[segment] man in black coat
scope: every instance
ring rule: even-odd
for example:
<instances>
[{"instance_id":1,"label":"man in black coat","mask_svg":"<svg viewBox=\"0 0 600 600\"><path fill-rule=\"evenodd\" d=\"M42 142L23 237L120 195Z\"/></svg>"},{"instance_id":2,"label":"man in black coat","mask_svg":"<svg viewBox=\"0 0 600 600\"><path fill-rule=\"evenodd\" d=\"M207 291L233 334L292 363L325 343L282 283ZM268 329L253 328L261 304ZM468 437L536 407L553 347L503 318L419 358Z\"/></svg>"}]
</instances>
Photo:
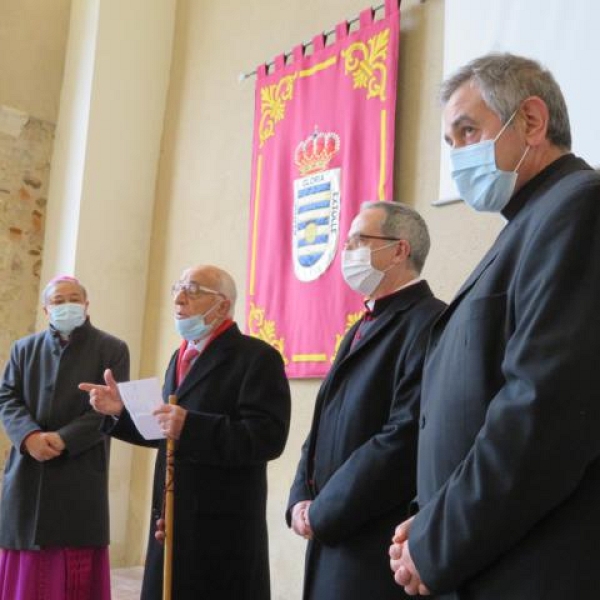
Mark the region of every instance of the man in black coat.
<instances>
[{"instance_id":1,"label":"man in black coat","mask_svg":"<svg viewBox=\"0 0 600 600\"><path fill-rule=\"evenodd\" d=\"M445 305L433 296L426 282L418 278L430 246L426 225L418 213L404 205L392 202L365 203L351 226L343 257L343 273L348 285L366 297L367 312L345 336L331 370L323 382L317 397L312 427L303 450L290 496L287 518L296 533L310 540L307 548L304 599L309 600L397 599L405 596L391 580L386 549L397 520L405 518L415 491L415 470L421 371L430 326Z\"/></svg>"},{"instance_id":2,"label":"man in black coat","mask_svg":"<svg viewBox=\"0 0 600 600\"><path fill-rule=\"evenodd\" d=\"M200 266L186 270L172 289L177 329L184 341L173 355L166 373L163 392L165 403L171 393L177 395L178 405L162 405L155 413L166 437L176 441L174 468L173 599L180 600L268 600L270 596L267 527L266 522L267 462L281 455L287 438L290 415L290 394L281 355L265 342L241 334L232 318L236 296L235 284L229 274L213 266ZM118 419L107 418L107 428L111 435L133 443L158 446L152 505L152 516L141 600L162 599L163 536L161 515L165 480L165 442L151 443L141 437L123 406L111 373L106 373L106 386L81 385L90 393L90 400L95 409L107 415L118 415Z\"/></svg>"},{"instance_id":3,"label":"man in black coat","mask_svg":"<svg viewBox=\"0 0 600 600\"><path fill-rule=\"evenodd\" d=\"M453 174L464 200L480 210L501 211L507 222L495 243L470 276L433 330L423 375L421 425L418 458L418 514L397 528L396 543L389 549L396 581L411 593L431 593L454 600L581 600L598 597L600 586L598 539L600 532L600 323L597 300L600 296L600 176L569 152L571 141L568 114L562 94L552 75L535 62L515 55L492 54L473 61L445 83L442 92L446 137L452 148Z\"/></svg>"},{"instance_id":4,"label":"man in black coat","mask_svg":"<svg viewBox=\"0 0 600 600\"><path fill-rule=\"evenodd\" d=\"M78 280L69 276L59 276L49 282L42 293L44 311L50 326L44 331L30 335L15 342L0 385L0 418L12 445L5 467L0 512L0 599L39 598L40 589L55 598L77 597L82 600L110 599L108 478L109 456L109 439L99 430L103 418L92 410L84 393L77 388L82 379L102 383L105 369L110 368L119 382L129 378L129 350L124 342L94 327L89 320L87 292Z\"/></svg>"}]
</instances>

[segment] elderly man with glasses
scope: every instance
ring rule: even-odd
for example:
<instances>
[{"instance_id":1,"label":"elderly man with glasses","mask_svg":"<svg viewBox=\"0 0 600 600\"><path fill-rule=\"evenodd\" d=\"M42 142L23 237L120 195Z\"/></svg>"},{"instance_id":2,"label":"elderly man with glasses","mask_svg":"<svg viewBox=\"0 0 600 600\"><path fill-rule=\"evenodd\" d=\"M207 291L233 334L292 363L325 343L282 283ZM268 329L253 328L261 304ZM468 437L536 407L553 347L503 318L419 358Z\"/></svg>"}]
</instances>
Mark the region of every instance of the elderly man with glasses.
<instances>
[{"instance_id":1,"label":"elderly man with glasses","mask_svg":"<svg viewBox=\"0 0 600 600\"><path fill-rule=\"evenodd\" d=\"M284 449L289 427L290 411L290 394L282 359L278 352L262 341L242 334L233 320L236 286L229 273L212 266L200 266L186 270L172 288L176 329L183 339L180 348L173 354L165 376L164 399L173 394L177 395L178 405L165 404L154 411L167 438L175 441L173 597L179 600L268 600L270 592L266 514L267 479L266 472L267 461L277 458ZM162 517L165 472L166 442L149 442L140 436L123 405L111 373L106 372L106 386L80 384L90 395L90 401L97 411L113 417L105 420L106 430L113 436L132 443L158 447L152 504L152 516L141 600L162 599L163 532Z\"/></svg>"}]
</instances>

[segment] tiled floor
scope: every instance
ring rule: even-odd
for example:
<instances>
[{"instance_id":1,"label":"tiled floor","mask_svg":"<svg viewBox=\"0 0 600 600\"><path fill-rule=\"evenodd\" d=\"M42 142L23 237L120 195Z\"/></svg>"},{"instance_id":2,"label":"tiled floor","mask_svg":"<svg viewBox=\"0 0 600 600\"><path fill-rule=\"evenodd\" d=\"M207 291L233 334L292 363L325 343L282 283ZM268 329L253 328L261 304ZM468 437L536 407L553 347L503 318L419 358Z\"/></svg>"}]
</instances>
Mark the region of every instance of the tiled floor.
<instances>
[{"instance_id":1,"label":"tiled floor","mask_svg":"<svg viewBox=\"0 0 600 600\"><path fill-rule=\"evenodd\" d=\"M143 567L139 567L112 569L111 574L112 600L139 600L140 595Z\"/></svg>"}]
</instances>

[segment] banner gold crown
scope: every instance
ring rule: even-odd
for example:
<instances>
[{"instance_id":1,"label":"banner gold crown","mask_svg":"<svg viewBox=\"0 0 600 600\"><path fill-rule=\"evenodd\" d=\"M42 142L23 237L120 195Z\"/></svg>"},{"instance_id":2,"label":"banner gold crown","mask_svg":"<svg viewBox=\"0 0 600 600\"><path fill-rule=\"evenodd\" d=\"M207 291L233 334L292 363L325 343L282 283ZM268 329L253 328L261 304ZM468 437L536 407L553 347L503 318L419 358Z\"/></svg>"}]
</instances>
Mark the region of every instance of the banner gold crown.
<instances>
[{"instance_id":1,"label":"banner gold crown","mask_svg":"<svg viewBox=\"0 0 600 600\"><path fill-rule=\"evenodd\" d=\"M327 169L331 160L340 149L340 139L338 134L331 132L320 132L316 127L314 133L304 140L300 142L296 148L294 160L302 176Z\"/></svg>"}]
</instances>

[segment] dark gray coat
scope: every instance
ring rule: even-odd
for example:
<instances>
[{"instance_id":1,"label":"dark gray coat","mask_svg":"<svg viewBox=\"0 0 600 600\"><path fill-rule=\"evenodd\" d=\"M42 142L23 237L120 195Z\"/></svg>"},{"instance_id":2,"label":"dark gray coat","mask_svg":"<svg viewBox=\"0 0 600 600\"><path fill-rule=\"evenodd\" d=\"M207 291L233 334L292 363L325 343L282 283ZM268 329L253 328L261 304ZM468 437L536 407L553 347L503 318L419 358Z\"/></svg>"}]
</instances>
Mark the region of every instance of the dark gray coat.
<instances>
[{"instance_id":1,"label":"dark gray coat","mask_svg":"<svg viewBox=\"0 0 600 600\"><path fill-rule=\"evenodd\" d=\"M569 154L554 163L520 190L505 210L509 223L433 329L424 370L418 460L418 512L410 533L410 552L425 583L435 592L456 600L585 600L599 597L600 581L598 542L600 535L600 255L600 176L578 159Z\"/></svg>"},{"instance_id":2,"label":"dark gray coat","mask_svg":"<svg viewBox=\"0 0 600 600\"><path fill-rule=\"evenodd\" d=\"M434 297L426 282L422 281L375 303L375 318L359 341L351 346L358 323L344 339L335 362L319 390L311 432L304 447L290 496L287 515L289 525L291 508L299 501L311 499L310 519L316 538L308 544L304 600L395 600L406 597L403 590L394 583L389 565L388 548L396 525L405 519L416 489L415 473L421 373L430 326L446 305Z\"/></svg>"},{"instance_id":3,"label":"dark gray coat","mask_svg":"<svg viewBox=\"0 0 600 600\"><path fill-rule=\"evenodd\" d=\"M163 393L166 402L169 394L176 394L179 403L188 413L175 453L174 476L173 599L182 600L268 600L270 596L268 545L266 518L267 483L267 462L279 456L284 448L288 433L290 416L290 393L281 355L264 341L243 335L234 324L212 341L194 363L181 386L176 387L176 365L178 352L174 353L166 373ZM163 546L154 540L155 520L161 515L165 475L165 442L149 442L141 438L126 411L115 424L109 417L105 422L112 435L129 442L158 447L154 481L151 522L142 593L142 600L160 600L162 596Z\"/></svg>"},{"instance_id":4,"label":"dark gray coat","mask_svg":"<svg viewBox=\"0 0 600 600\"><path fill-rule=\"evenodd\" d=\"M93 327L89 321L73 331L69 344L62 348L57 337L49 330L23 338L13 345L0 388L0 417L12 445L5 469L0 507L0 547L19 550L28 550L51 546L106 546L109 542L108 491L108 442L99 429L102 417L91 409L88 394L77 389L80 381L102 383L104 369L111 368L117 381L129 379L129 351L124 342ZM40 463L20 450L26 436L36 430L57 431L67 446L61 457Z\"/></svg>"}]
</instances>

